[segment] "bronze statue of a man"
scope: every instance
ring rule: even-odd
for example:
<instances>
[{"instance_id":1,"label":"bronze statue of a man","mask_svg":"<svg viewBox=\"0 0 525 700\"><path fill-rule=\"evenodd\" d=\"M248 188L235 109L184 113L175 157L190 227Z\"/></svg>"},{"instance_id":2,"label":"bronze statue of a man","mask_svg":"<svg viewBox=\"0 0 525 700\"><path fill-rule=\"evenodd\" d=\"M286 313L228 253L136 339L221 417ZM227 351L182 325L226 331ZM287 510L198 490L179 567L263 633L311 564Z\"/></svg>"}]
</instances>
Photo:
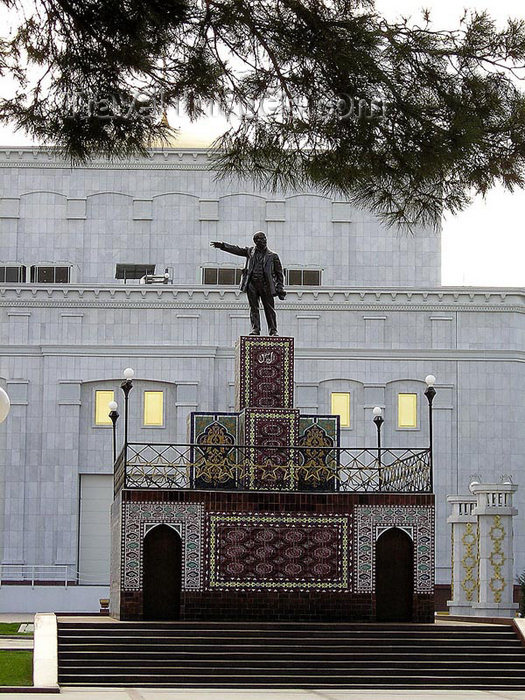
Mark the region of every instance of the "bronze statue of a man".
<instances>
[{"instance_id":1,"label":"bronze statue of a man","mask_svg":"<svg viewBox=\"0 0 525 700\"><path fill-rule=\"evenodd\" d=\"M269 335L277 335L277 327L274 297L278 296L282 301L285 297L284 280L282 266L278 255L268 249L266 235L261 231L257 231L253 237L254 247L240 247L222 242L214 241L210 243L211 246L246 258L246 262L241 277L240 289L247 293L250 309L251 335L260 335L260 325L259 300L262 300L263 306L268 327Z\"/></svg>"}]
</instances>

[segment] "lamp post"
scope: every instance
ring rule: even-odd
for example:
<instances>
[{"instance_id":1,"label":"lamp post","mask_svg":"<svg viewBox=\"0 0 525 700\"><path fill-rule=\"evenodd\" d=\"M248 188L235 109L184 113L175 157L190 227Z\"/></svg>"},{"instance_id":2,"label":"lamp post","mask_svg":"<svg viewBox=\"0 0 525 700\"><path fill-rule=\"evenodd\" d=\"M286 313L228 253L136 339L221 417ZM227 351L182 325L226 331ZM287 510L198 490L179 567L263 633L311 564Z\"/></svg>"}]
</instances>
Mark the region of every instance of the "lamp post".
<instances>
[{"instance_id":1,"label":"lamp post","mask_svg":"<svg viewBox=\"0 0 525 700\"><path fill-rule=\"evenodd\" d=\"M128 404L129 394L133 386L134 370L128 367L123 371L124 380L121 385L121 389L123 390L125 400L124 413L125 422L124 429L124 446L127 447L128 439Z\"/></svg>"},{"instance_id":2,"label":"lamp post","mask_svg":"<svg viewBox=\"0 0 525 700\"><path fill-rule=\"evenodd\" d=\"M375 423L377 430L377 450L378 472L378 479L379 491L382 487L381 458L381 428L384 421L381 407L377 406L373 408L373 422Z\"/></svg>"},{"instance_id":3,"label":"lamp post","mask_svg":"<svg viewBox=\"0 0 525 700\"><path fill-rule=\"evenodd\" d=\"M434 385L437 378L433 375L427 375L425 379L427 386L427 388L424 393L428 401L429 411L429 437L430 459L430 482L431 490L433 490L433 409L432 411L433 402L436 392Z\"/></svg>"},{"instance_id":4,"label":"lamp post","mask_svg":"<svg viewBox=\"0 0 525 700\"><path fill-rule=\"evenodd\" d=\"M113 465L116 461L116 424L119 417L118 409L118 405L116 401L112 401L108 403L109 413L109 417L112 422L113 444Z\"/></svg>"},{"instance_id":5,"label":"lamp post","mask_svg":"<svg viewBox=\"0 0 525 700\"><path fill-rule=\"evenodd\" d=\"M6 419L9 413L10 409L10 401L9 397L7 393L4 389L0 387L0 423L3 423Z\"/></svg>"}]
</instances>

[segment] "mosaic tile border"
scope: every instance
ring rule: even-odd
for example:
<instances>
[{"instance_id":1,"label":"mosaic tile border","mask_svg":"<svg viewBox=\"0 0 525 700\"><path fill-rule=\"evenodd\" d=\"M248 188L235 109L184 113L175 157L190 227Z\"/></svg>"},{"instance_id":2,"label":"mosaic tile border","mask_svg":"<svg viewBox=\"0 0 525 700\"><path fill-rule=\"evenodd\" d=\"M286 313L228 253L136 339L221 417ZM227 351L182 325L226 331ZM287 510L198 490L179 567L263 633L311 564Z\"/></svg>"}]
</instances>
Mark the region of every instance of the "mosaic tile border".
<instances>
[{"instance_id":1,"label":"mosaic tile border","mask_svg":"<svg viewBox=\"0 0 525 700\"><path fill-rule=\"evenodd\" d=\"M307 590L321 592L350 591L352 582L352 539L351 535L352 519L349 514L329 514L316 516L309 514L283 515L268 513L245 513L241 514L223 513L208 513L206 526L208 547L206 568L209 573L208 586L210 590L261 591L303 591ZM265 524L270 527L301 525L303 527L335 526L339 530L338 553L340 565L340 578L336 580L307 580L292 581L260 580L254 581L240 580L220 581L218 562L220 555L217 538L217 526L222 524L257 525Z\"/></svg>"},{"instance_id":2,"label":"mosaic tile border","mask_svg":"<svg viewBox=\"0 0 525 700\"><path fill-rule=\"evenodd\" d=\"M357 554L356 593L372 593L374 589L375 575L375 543L382 532L391 527L398 527L410 535L414 543L414 592L426 594L433 593L434 587L434 506L355 506L355 550Z\"/></svg>"},{"instance_id":3,"label":"mosaic tile border","mask_svg":"<svg viewBox=\"0 0 525 700\"><path fill-rule=\"evenodd\" d=\"M121 563L122 579L122 587L123 591L141 590L143 585L143 543L145 534L154 526L160 524L177 525L180 530L184 553L183 560L182 585L183 590L202 590L203 572L203 542L204 506L198 503L130 502L123 505L122 538L122 559Z\"/></svg>"}]
</instances>

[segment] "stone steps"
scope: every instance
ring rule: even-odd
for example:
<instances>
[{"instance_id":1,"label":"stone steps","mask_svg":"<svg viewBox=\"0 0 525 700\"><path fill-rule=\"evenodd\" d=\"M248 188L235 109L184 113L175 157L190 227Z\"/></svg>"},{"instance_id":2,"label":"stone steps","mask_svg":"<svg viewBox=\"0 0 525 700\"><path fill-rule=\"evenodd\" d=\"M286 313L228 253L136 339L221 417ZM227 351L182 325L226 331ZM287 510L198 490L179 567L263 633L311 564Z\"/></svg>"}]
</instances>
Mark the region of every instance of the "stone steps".
<instances>
[{"instance_id":1,"label":"stone steps","mask_svg":"<svg viewBox=\"0 0 525 700\"><path fill-rule=\"evenodd\" d=\"M511 627L503 625L414 625L279 623L93 623L59 622L59 683L66 686L257 688L393 688L463 689L480 690L525 690L525 651Z\"/></svg>"}]
</instances>

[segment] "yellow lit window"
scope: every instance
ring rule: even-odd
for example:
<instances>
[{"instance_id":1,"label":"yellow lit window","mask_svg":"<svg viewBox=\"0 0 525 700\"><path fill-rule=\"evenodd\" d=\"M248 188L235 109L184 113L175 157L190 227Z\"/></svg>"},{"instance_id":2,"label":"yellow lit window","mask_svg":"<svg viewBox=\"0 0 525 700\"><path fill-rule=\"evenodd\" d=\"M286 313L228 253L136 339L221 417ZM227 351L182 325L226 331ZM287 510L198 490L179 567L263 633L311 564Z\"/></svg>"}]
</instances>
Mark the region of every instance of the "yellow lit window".
<instances>
[{"instance_id":1,"label":"yellow lit window","mask_svg":"<svg viewBox=\"0 0 525 700\"><path fill-rule=\"evenodd\" d=\"M114 400L114 391L110 390L97 390L95 393L95 425L111 425L111 420L109 417L109 403Z\"/></svg>"},{"instance_id":2,"label":"yellow lit window","mask_svg":"<svg viewBox=\"0 0 525 700\"><path fill-rule=\"evenodd\" d=\"M341 427L350 427L350 392L333 392L331 395L331 414L340 416L340 423Z\"/></svg>"},{"instance_id":3,"label":"yellow lit window","mask_svg":"<svg viewBox=\"0 0 525 700\"><path fill-rule=\"evenodd\" d=\"M417 394L409 393L405 394L401 393L398 396L398 428L417 428Z\"/></svg>"},{"instance_id":4,"label":"yellow lit window","mask_svg":"<svg viewBox=\"0 0 525 700\"><path fill-rule=\"evenodd\" d=\"M163 391L144 391L144 426L161 426L164 424L163 415Z\"/></svg>"}]
</instances>

